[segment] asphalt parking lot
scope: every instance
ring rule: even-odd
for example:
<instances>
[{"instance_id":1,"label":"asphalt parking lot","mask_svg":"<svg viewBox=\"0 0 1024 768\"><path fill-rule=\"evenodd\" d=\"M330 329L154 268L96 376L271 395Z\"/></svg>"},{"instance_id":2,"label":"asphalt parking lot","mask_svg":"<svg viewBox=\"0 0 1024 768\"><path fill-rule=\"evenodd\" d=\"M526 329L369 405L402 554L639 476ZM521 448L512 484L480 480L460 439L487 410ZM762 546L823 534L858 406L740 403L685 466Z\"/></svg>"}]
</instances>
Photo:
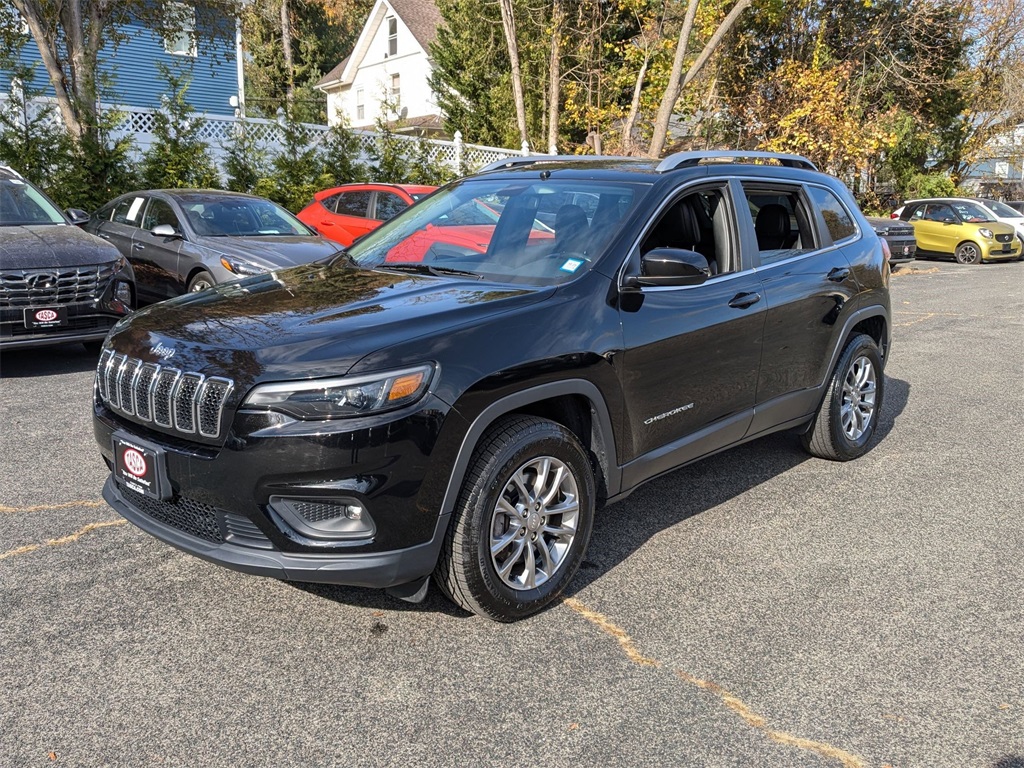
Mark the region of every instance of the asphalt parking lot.
<instances>
[{"instance_id":1,"label":"asphalt parking lot","mask_svg":"<svg viewBox=\"0 0 1024 768\"><path fill-rule=\"evenodd\" d=\"M373 591L294 585L233 573L180 553L119 519L99 496L106 470L93 443L89 415L94 359L77 347L5 353L0 364L0 765L360 765L973 766L1024 767L1024 315L1024 262L973 267L926 261L892 278L895 338L878 444L867 456L847 465L809 459L789 434L770 437L657 479L599 515L588 558L565 601L522 623L503 626L463 614L434 592L417 607Z\"/></svg>"}]
</instances>

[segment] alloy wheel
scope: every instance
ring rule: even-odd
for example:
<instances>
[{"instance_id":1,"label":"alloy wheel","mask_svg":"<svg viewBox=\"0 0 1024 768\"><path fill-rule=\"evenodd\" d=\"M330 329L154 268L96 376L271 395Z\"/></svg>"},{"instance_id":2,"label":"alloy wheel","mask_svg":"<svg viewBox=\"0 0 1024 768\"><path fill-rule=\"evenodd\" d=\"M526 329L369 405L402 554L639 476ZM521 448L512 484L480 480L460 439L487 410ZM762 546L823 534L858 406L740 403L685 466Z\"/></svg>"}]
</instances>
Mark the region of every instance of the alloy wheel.
<instances>
[{"instance_id":1,"label":"alloy wheel","mask_svg":"<svg viewBox=\"0 0 1024 768\"><path fill-rule=\"evenodd\" d=\"M847 437L853 442L862 437L871 423L876 406L877 382L875 368L866 356L861 355L855 359L849 368L843 384L840 411L842 427Z\"/></svg>"}]
</instances>

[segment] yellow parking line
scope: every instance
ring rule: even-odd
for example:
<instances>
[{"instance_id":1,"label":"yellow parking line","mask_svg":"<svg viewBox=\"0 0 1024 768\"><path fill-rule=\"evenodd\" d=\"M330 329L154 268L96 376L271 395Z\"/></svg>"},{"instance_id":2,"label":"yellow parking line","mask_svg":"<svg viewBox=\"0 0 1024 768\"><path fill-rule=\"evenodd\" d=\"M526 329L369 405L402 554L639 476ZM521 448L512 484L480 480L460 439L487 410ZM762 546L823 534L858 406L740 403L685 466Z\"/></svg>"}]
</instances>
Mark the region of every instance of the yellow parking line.
<instances>
[{"instance_id":1,"label":"yellow parking line","mask_svg":"<svg viewBox=\"0 0 1024 768\"><path fill-rule=\"evenodd\" d=\"M759 715L737 696L713 682L695 677L681 670L673 670L674 674L682 681L714 695L741 718L744 722L762 732L770 739L778 743L812 752L829 759L838 761L845 768L864 768L865 762L857 756L828 744L799 737L789 733L771 728L764 717ZM664 666L659 660L642 655L626 631L614 623L605 615L588 608L576 598L569 598L563 601L567 606L616 640L629 660L639 665L660 668Z\"/></svg>"},{"instance_id":2,"label":"yellow parking line","mask_svg":"<svg viewBox=\"0 0 1024 768\"><path fill-rule=\"evenodd\" d=\"M33 544L20 547L0 554L0 561L18 555L30 553L43 547L58 546L76 541L84 535L98 529L123 525L128 521L118 520L90 523L77 531L67 536L48 540L40 544Z\"/></svg>"},{"instance_id":3,"label":"yellow parking line","mask_svg":"<svg viewBox=\"0 0 1024 768\"><path fill-rule=\"evenodd\" d=\"M86 508L93 508L105 506L106 502L102 500L84 500L61 503L50 505L41 505L21 507L13 507L0 505L0 513L8 513L6 514L37 512L79 507Z\"/></svg>"}]
</instances>

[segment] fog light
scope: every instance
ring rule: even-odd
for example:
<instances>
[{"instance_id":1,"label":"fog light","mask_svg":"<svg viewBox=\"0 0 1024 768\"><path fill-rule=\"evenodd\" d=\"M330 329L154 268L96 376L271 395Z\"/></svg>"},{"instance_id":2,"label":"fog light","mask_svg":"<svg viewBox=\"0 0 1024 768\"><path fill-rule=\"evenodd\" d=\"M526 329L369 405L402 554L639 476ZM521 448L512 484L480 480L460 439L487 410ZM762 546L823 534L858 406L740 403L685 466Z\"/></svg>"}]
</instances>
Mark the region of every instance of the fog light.
<instances>
[{"instance_id":1,"label":"fog light","mask_svg":"<svg viewBox=\"0 0 1024 768\"><path fill-rule=\"evenodd\" d=\"M289 498L276 496L270 498L270 507L293 529L304 536L319 539L332 539L336 540L369 538L375 534L375 523L363 502L354 498Z\"/></svg>"}]
</instances>

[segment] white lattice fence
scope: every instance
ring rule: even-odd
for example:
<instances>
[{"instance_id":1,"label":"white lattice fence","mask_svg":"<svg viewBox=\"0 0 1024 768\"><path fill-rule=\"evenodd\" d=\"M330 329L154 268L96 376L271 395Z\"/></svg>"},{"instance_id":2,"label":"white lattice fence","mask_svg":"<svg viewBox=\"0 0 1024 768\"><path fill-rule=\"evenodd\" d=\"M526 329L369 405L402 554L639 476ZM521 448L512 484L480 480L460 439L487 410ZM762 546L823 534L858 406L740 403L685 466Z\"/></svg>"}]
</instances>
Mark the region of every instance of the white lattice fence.
<instances>
[{"instance_id":1,"label":"white lattice fence","mask_svg":"<svg viewBox=\"0 0 1024 768\"><path fill-rule=\"evenodd\" d=\"M234 140L242 124L253 140L271 153L282 151L285 143L284 128L278 121L256 118L245 119L216 115L197 115L194 119L199 121L198 137L208 144L215 159L221 164L224 157L224 147ZM430 161L451 169L457 174L465 170L473 171L492 161L523 154L517 150L476 145L463 142L461 133L457 132L454 141L429 139L396 135L394 139L415 144L421 142L428 146L427 157ZM138 154L146 152L155 141L156 110L112 105L103 105L119 118L113 133L115 138L130 136L134 141ZM53 100L39 99L29 103L28 110L33 117L44 113L56 126L63 123ZM373 153L381 136L373 132L360 131L355 133L362 159L367 160ZM315 144L322 142L330 132L328 126L312 124L300 124L300 132L308 143ZM0 93L0 103L6 98Z\"/></svg>"}]
</instances>

